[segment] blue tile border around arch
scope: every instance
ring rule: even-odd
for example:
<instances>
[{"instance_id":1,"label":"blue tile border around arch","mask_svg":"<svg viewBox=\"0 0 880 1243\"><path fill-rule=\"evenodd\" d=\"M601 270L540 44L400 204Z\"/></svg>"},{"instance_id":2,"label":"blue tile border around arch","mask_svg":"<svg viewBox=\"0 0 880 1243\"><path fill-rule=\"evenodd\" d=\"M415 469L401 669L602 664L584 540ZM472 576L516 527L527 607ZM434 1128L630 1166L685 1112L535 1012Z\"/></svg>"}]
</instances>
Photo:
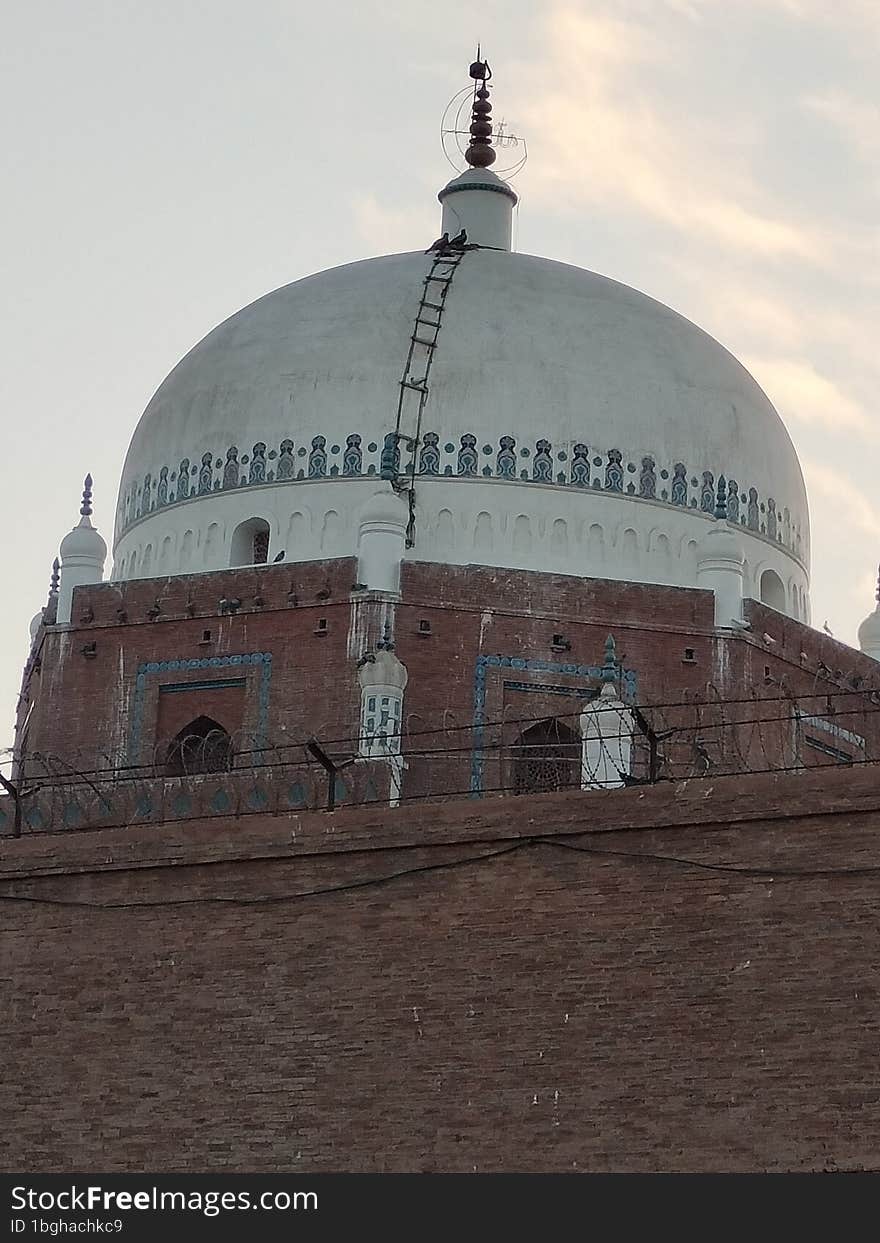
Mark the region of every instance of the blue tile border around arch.
<instances>
[{"instance_id":1,"label":"blue tile border around arch","mask_svg":"<svg viewBox=\"0 0 880 1243\"><path fill-rule=\"evenodd\" d=\"M473 694L473 728L470 794L474 798L481 797L483 789L484 751L484 730L486 723L486 684L487 670L492 668L571 675L590 680L591 685L601 681L602 667L496 655L479 655L475 663ZM635 702L637 687L637 673L631 669L622 669L621 674L621 687L623 699L627 702ZM572 691L576 693L579 688L572 686Z\"/></svg>"},{"instance_id":2,"label":"blue tile border around arch","mask_svg":"<svg viewBox=\"0 0 880 1243\"><path fill-rule=\"evenodd\" d=\"M219 657L183 658L154 662L145 662L139 665L137 672L132 706L127 753L127 763L137 764L142 740L144 699L149 677L162 673L223 668L259 667L261 671L258 693L257 734L264 737L268 719L269 696L272 668L272 654L268 652L254 652Z\"/></svg>"}]
</instances>

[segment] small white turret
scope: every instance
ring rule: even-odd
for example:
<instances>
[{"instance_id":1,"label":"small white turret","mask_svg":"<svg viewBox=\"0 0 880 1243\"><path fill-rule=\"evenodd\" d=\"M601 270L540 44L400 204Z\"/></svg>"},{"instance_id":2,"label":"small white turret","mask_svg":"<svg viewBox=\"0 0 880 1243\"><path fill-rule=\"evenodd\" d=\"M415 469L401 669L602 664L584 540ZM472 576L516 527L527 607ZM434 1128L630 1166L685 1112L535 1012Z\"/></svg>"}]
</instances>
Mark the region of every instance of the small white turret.
<instances>
[{"instance_id":1,"label":"small white turret","mask_svg":"<svg viewBox=\"0 0 880 1243\"><path fill-rule=\"evenodd\" d=\"M90 474L85 478L79 524L62 539L60 547L61 565L56 620L60 624L70 623L73 593L76 587L103 582L103 572L107 551L106 543L91 523L92 503L92 478Z\"/></svg>"},{"instance_id":2,"label":"small white turret","mask_svg":"<svg viewBox=\"0 0 880 1243\"><path fill-rule=\"evenodd\" d=\"M409 510L406 501L389 486L385 490L376 493L365 503L360 514L358 534L358 581L371 591L398 593L400 588L400 564L405 552L407 527L409 522Z\"/></svg>"},{"instance_id":3,"label":"small white turret","mask_svg":"<svg viewBox=\"0 0 880 1243\"><path fill-rule=\"evenodd\" d=\"M443 206L441 229L451 240L465 230L466 244L506 251L512 250L512 225L513 209L518 200L516 194L507 183L488 169L469 169L448 183L437 197Z\"/></svg>"},{"instance_id":4,"label":"small white turret","mask_svg":"<svg viewBox=\"0 0 880 1243\"><path fill-rule=\"evenodd\" d=\"M875 609L861 624L858 631L859 649L865 654L876 660L880 661L880 576L878 576L878 583L875 595L877 602Z\"/></svg>"},{"instance_id":5,"label":"small white turret","mask_svg":"<svg viewBox=\"0 0 880 1243\"><path fill-rule=\"evenodd\" d=\"M408 671L395 654L390 629L386 627L384 639L377 644L376 651L365 655L359 664L358 677L361 690L361 731L359 751L363 759L380 759L389 762L389 805L398 806L403 774L407 764L401 753L404 695L408 679Z\"/></svg>"},{"instance_id":6,"label":"small white turret","mask_svg":"<svg viewBox=\"0 0 880 1243\"><path fill-rule=\"evenodd\" d=\"M605 789L622 787L631 770L631 758L634 723L632 713L620 697L617 685L620 674L614 638L609 634L605 646L605 657L602 669L602 686L599 696L585 707L580 718L582 742L581 789Z\"/></svg>"},{"instance_id":7,"label":"small white turret","mask_svg":"<svg viewBox=\"0 0 880 1243\"><path fill-rule=\"evenodd\" d=\"M361 743L361 755L381 757L400 753L400 740L403 700L408 678L407 670L394 653L392 641L386 632L386 638L377 645L377 650L363 658L357 673L362 695Z\"/></svg>"},{"instance_id":8,"label":"small white turret","mask_svg":"<svg viewBox=\"0 0 880 1243\"><path fill-rule=\"evenodd\" d=\"M729 629L742 619L744 556L741 540L735 528L728 523L727 514L726 481L723 475L718 478L715 516L716 520L701 542L697 558L696 586L715 592L715 626Z\"/></svg>"}]
</instances>

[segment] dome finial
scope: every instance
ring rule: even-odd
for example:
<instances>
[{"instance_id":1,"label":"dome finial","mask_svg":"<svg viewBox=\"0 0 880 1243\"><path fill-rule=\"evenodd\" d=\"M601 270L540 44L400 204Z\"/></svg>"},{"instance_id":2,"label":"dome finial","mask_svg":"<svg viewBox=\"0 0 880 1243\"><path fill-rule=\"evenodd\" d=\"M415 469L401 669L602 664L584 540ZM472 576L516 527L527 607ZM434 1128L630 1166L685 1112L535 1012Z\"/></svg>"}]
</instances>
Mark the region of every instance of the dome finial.
<instances>
[{"instance_id":1,"label":"dome finial","mask_svg":"<svg viewBox=\"0 0 880 1243\"><path fill-rule=\"evenodd\" d=\"M489 91L487 84L492 75L488 62L482 60L480 47L478 43L477 58L469 67L469 75L475 82L471 124L469 128L471 139L464 156L467 163L474 168L487 168L496 160L496 153L492 146L492 125L491 118L492 106L489 100Z\"/></svg>"},{"instance_id":2,"label":"dome finial","mask_svg":"<svg viewBox=\"0 0 880 1243\"><path fill-rule=\"evenodd\" d=\"M92 513L92 492L93 482L91 474L89 473L85 476L80 513L82 517L89 517Z\"/></svg>"},{"instance_id":3,"label":"dome finial","mask_svg":"<svg viewBox=\"0 0 880 1243\"><path fill-rule=\"evenodd\" d=\"M60 561L57 556L52 563L52 572L50 580L49 598L57 596L59 590L60 568Z\"/></svg>"},{"instance_id":4,"label":"dome finial","mask_svg":"<svg viewBox=\"0 0 880 1243\"><path fill-rule=\"evenodd\" d=\"M877 602L879 608L880 606L880 567L878 567L878 576L877 585L875 591L875 599Z\"/></svg>"}]
</instances>

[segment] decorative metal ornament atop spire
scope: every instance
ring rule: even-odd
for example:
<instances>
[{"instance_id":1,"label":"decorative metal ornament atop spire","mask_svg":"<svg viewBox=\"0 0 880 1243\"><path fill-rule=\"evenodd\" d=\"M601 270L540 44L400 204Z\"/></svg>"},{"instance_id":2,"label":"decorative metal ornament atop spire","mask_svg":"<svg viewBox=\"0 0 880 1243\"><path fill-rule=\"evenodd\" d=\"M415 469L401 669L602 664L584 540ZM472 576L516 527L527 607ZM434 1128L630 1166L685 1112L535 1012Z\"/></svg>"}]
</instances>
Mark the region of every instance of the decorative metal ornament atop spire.
<instances>
[{"instance_id":1,"label":"decorative metal ornament atop spire","mask_svg":"<svg viewBox=\"0 0 880 1243\"><path fill-rule=\"evenodd\" d=\"M880 567L878 567L878 578L877 587L875 591L875 599L880 607Z\"/></svg>"},{"instance_id":2,"label":"decorative metal ornament atop spire","mask_svg":"<svg viewBox=\"0 0 880 1243\"><path fill-rule=\"evenodd\" d=\"M92 490L93 482L91 474L87 474L84 481L84 487L80 512L81 516L86 517L92 515Z\"/></svg>"},{"instance_id":3,"label":"decorative metal ornament atop spire","mask_svg":"<svg viewBox=\"0 0 880 1243\"><path fill-rule=\"evenodd\" d=\"M480 49L478 44L476 61L470 65L469 75L475 82L471 124L469 128L471 137L469 145L464 154L465 161L473 168L487 168L496 161L496 153L492 146L492 123L491 118L492 106L489 100L489 90L486 83L491 79L491 70L488 63L480 59Z\"/></svg>"},{"instance_id":4,"label":"decorative metal ornament atop spire","mask_svg":"<svg viewBox=\"0 0 880 1243\"><path fill-rule=\"evenodd\" d=\"M617 681L619 674L619 667L616 652L616 644L613 635L609 634L605 642L604 655L604 663L601 672L601 679L604 684L611 684Z\"/></svg>"},{"instance_id":5,"label":"decorative metal ornament atop spire","mask_svg":"<svg viewBox=\"0 0 880 1243\"><path fill-rule=\"evenodd\" d=\"M465 86L455 94L446 106L441 123L441 141L445 156L458 174L471 169L486 169L495 162L499 151L504 165L493 172L508 181L521 170L527 159L527 149L525 139L508 131L504 120L492 122L492 105L489 99L489 84L493 74L488 63L483 58L478 44L476 60L469 66L469 74L474 86Z\"/></svg>"},{"instance_id":6,"label":"decorative metal ornament atop spire","mask_svg":"<svg viewBox=\"0 0 880 1243\"><path fill-rule=\"evenodd\" d=\"M715 518L719 520L725 520L728 518L727 495L727 487L725 477L721 474L718 479L717 486L715 512Z\"/></svg>"},{"instance_id":7,"label":"decorative metal ornament atop spire","mask_svg":"<svg viewBox=\"0 0 880 1243\"><path fill-rule=\"evenodd\" d=\"M57 556L53 562L50 583L49 595L50 599L58 594L60 578L60 561Z\"/></svg>"}]
</instances>

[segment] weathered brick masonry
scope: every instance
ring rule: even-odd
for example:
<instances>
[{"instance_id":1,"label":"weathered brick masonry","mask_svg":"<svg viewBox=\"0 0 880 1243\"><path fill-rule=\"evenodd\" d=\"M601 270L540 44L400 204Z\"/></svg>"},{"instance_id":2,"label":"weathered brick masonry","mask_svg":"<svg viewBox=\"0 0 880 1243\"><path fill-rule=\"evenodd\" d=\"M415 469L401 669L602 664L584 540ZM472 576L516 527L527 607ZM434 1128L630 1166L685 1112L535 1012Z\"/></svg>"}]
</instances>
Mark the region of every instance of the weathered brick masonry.
<instances>
[{"instance_id":1,"label":"weathered brick masonry","mask_svg":"<svg viewBox=\"0 0 880 1243\"><path fill-rule=\"evenodd\" d=\"M78 768L100 768L110 756L136 766L150 764L185 721L203 712L232 733L241 732L245 750L263 731L275 745L314 734L356 748L360 701L356 665L391 621L397 654L408 670L403 734L468 727L473 720L477 660L497 654L530 662L516 677L529 693L511 688L509 675L486 671L486 719L520 719L559 714L577 717L584 677L558 671L567 665L596 667L602 663L605 638L613 631L621 664L635 676L635 700L641 704L779 695L782 682L793 697L824 693L877 685L877 662L753 600L744 604L751 631L721 634L714 629L712 594L700 590L465 566L404 563L401 598L395 603L351 591L357 575L354 559L269 566L78 588L71 627L45 627L25 677L19 715L18 743L23 753L62 757ZM218 659L263 652L271 657L271 688L261 713L259 669L179 668L180 662ZM147 679L134 728L137 670L148 661L162 667ZM428 790L442 789L448 761L421 775ZM163 702L162 687L189 683L197 689ZM228 680L231 672L239 675L244 687L213 689L210 683ZM237 601L235 613L222 612L221 601ZM853 702L860 712L867 702L860 694Z\"/></svg>"},{"instance_id":2,"label":"weathered brick masonry","mask_svg":"<svg viewBox=\"0 0 880 1243\"><path fill-rule=\"evenodd\" d=\"M876 766L601 792L297 814L3 838L0 873L5 1074L1 1083L3 1163L27 1170L717 1170L875 1168L880 1164L880 1090L877 932L880 908L880 787ZM550 845L553 838L596 854Z\"/></svg>"}]
</instances>

